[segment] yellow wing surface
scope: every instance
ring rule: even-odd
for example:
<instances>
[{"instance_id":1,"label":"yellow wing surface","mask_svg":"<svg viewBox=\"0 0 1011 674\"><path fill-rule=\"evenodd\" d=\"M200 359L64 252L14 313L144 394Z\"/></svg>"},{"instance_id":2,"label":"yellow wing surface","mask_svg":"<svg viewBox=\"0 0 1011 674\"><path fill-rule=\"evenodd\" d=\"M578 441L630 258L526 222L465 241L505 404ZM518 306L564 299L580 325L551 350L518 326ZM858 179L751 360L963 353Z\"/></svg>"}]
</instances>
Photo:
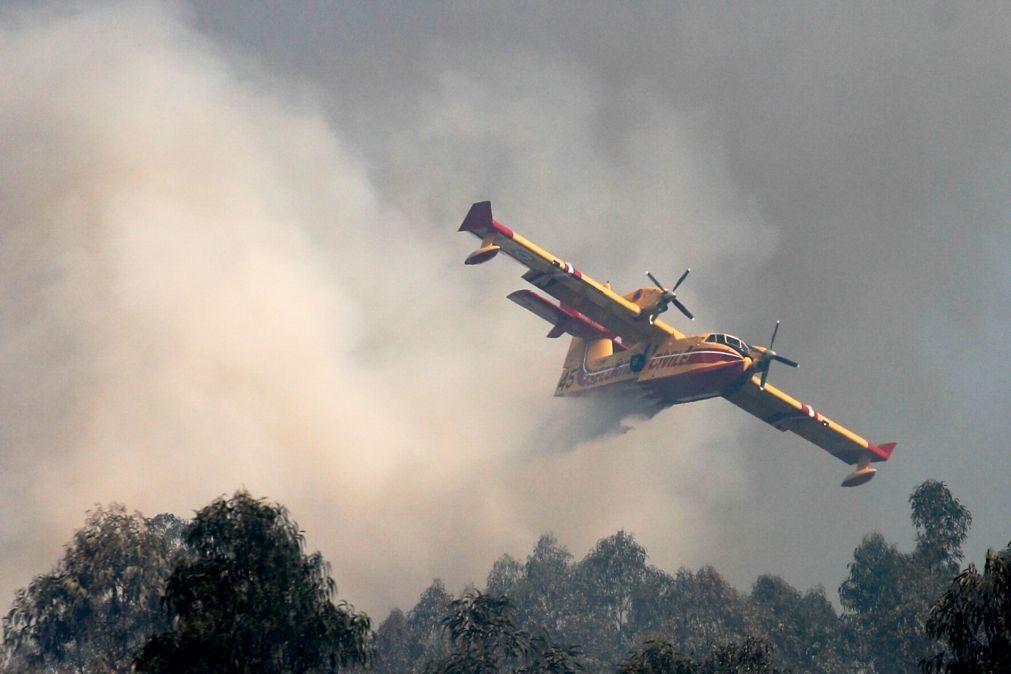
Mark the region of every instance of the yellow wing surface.
<instances>
[{"instance_id":1,"label":"yellow wing surface","mask_svg":"<svg viewBox=\"0 0 1011 674\"><path fill-rule=\"evenodd\" d=\"M672 336L683 337L674 328L659 320L650 323L646 312L638 305L613 292L609 288L583 273L572 265L540 247L493 219L490 201L474 203L458 231L468 231L482 239L482 246L467 258L467 264L477 264L487 261L501 251L528 267L523 279L559 300L564 306L575 310L622 338L627 343L664 341Z\"/></svg>"},{"instance_id":2,"label":"yellow wing surface","mask_svg":"<svg viewBox=\"0 0 1011 674\"><path fill-rule=\"evenodd\" d=\"M896 443L874 444L769 384L762 389L759 378L755 375L734 391L725 395L728 400L781 431L792 431L850 465L859 465L857 469L843 482L843 486L856 486L872 478L876 470L869 467L868 463L888 460Z\"/></svg>"}]
</instances>

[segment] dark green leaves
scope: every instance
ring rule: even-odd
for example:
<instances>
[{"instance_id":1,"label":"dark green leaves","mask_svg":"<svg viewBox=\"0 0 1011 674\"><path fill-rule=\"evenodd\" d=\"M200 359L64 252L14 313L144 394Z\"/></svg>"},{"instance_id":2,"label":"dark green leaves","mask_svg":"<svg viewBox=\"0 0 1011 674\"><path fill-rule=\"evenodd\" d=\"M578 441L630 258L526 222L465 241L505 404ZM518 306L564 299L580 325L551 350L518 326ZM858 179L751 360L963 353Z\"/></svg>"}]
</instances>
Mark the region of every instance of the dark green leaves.
<instances>
[{"instance_id":1,"label":"dark green leaves","mask_svg":"<svg viewBox=\"0 0 1011 674\"><path fill-rule=\"evenodd\" d=\"M453 648L448 656L429 665L426 671L435 674L475 674L509 672L516 674L566 673L582 671L582 664L577 650L558 646L544 635L532 636L516 627L513 603L505 597L490 595L471 589L450 603L443 624Z\"/></svg>"},{"instance_id":2,"label":"dark green leaves","mask_svg":"<svg viewBox=\"0 0 1011 674\"><path fill-rule=\"evenodd\" d=\"M333 604L336 586L329 574L329 566L318 553L303 554L304 536L283 507L238 491L231 499L220 498L198 512L184 539L192 554L177 564L168 581L164 601L172 620L172 629L150 640L136 662L138 672L302 672L335 671L342 665L366 662L371 650L370 620L345 603Z\"/></svg>"},{"instance_id":3,"label":"dark green leaves","mask_svg":"<svg viewBox=\"0 0 1011 674\"><path fill-rule=\"evenodd\" d=\"M995 674L1011 670L1011 543L1000 553L988 550L983 574L979 574L975 566L971 565L956 577L941 598L931 609L926 628L929 635L943 644L944 648L934 656L923 660L920 665L925 673L977 674Z\"/></svg>"},{"instance_id":4,"label":"dark green leaves","mask_svg":"<svg viewBox=\"0 0 1011 674\"><path fill-rule=\"evenodd\" d=\"M912 521L916 529L917 553L927 566L950 575L957 572L959 563L963 557L961 546L967 535L972 523L972 514L950 492L942 481L928 480L917 487L909 498L912 512Z\"/></svg>"},{"instance_id":5,"label":"dark green leaves","mask_svg":"<svg viewBox=\"0 0 1011 674\"><path fill-rule=\"evenodd\" d=\"M170 573L172 562L179 550L183 522L171 515L161 515L148 520L138 513L128 513L122 505L113 505L90 512L84 527L77 532L53 572L36 577L27 588L18 591L13 606L4 618L4 650L11 667L42 668L52 667L93 671L126 671L136 651L151 633L168 627L160 602L165 580Z\"/></svg>"}]
</instances>

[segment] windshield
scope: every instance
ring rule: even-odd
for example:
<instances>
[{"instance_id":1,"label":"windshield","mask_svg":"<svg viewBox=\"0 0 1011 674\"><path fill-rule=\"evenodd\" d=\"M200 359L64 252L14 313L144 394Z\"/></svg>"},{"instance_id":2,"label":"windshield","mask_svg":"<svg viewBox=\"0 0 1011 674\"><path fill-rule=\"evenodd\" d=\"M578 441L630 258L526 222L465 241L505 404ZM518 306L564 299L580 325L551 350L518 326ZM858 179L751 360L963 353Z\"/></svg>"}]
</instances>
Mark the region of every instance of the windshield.
<instances>
[{"instance_id":1,"label":"windshield","mask_svg":"<svg viewBox=\"0 0 1011 674\"><path fill-rule=\"evenodd\" d=\"M749 355L750 349L744 341L734 336L721 333L714 333L707 336L705 342L724 344L732 348L743 356Z\"/></svg>"}]
</instances>

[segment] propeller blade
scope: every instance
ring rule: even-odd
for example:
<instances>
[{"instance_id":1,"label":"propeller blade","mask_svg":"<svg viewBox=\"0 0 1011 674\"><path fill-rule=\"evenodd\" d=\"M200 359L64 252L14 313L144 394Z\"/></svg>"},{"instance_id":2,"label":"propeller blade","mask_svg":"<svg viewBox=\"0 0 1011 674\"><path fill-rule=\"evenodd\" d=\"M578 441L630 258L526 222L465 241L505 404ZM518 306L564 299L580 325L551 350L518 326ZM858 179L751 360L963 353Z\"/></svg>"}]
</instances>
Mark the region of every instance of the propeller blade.
<instances>
[{"instance_id":1,"label":"propeller blade","mask_svg":"<svg viewBox=\"0 0 1011 674\"><path fill-rule=\"evenodd\" d=\"M795 368L799 367L799 363L788 358L782 356L778 354L773 354L772 358L779 362L784 363L784 364Z\"/></svg>"},{"instance_id":2,"label":"propeller blade","mask_svg":"<svg viewBox=\"0 0 1011 674\"><path fill-rule=\"evenodd\" d=\"M646 274L653 283L661 290L666 292L665 288L661 285L659 281L648 271L646 271Z\"/></svg>"},{"instance_id":3,"label":"propeller blade","mask_svg":"<svg viewBox=\"0 0 1011 674\"><path fill-rule=\"evenodd\" d=\"M777 336L781 321L777 320L775 325L773 334L770 340L768 347L771 350Z\"/></svg>"},{"instance_id":4,"label":"propeller blade","mask_svg":"<svg viewBox=\"0 0 1011 674\"><path fill-rule=\"evenodd\" d=\"M692 314L676 297L672 297L671 301L685 316L691 320L694 320L694 316Z\"/></svg>"},{"instance_id":5,"label":"propeller blade","mask_svg":"<svg viewBox=\"0 0 1011 674\"><path fill-rule=\"evenodd\" d=\"M672 293L676 291L679 286L681 285L688 275L692 269L688 268L681 276L676 282L671 290Z\"/></svg>"},{"instance_id":6,"label":"propeller blade","mask_svg":"<svg viewBox=\"0 0 1011 674\"><path fill-rule=\"evenodd\" d=\"M781 322L777 320L768 346L764 348L756 364L756 369L761 370L760 389L764 390L765 386L772 363L776 361L795 368L799 367L798 363L775 352L772 347L775 341Z\"/></svg>"},{"instance_id":7,"label":"propeller blade","mask_svg":"<svg viewBox=\"0 0 1011 674\"><path fill-rule=\"evenodd\" d=\"M662 293L648 318L651 325L657 316L667 310L669 304L673 303L689 319L694 320L694 317L688 309L678 300L674 291L682 284L690 272L690 267L680 277L676 282L672 290L667 290L650 271L646 271L647 276Z\"/></svg>"}]
</instances>

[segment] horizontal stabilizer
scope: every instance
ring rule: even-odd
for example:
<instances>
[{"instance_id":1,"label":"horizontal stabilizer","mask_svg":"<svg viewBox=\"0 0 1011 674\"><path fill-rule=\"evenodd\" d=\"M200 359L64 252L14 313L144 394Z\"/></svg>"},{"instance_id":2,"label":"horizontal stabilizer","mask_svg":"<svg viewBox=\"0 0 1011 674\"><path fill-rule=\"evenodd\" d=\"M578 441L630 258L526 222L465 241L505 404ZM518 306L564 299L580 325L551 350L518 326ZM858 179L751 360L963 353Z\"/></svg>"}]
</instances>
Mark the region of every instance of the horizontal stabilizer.
<instances>
[{"instance_id":1,"label":"horizontal stabilizer","mask_svg":"<svg viewBox=\"0 0 1011 674\"><path fill-rule=\"evenodd\" d=\"M618 337L608 330L570 307L559 305L530 290L522 289L508 295L509 299L554 325L553 329L548 333L547 337L556 338L565 333L585 339L594 339L607 338L617 341Z\"/></svg>"}]
</instances>

